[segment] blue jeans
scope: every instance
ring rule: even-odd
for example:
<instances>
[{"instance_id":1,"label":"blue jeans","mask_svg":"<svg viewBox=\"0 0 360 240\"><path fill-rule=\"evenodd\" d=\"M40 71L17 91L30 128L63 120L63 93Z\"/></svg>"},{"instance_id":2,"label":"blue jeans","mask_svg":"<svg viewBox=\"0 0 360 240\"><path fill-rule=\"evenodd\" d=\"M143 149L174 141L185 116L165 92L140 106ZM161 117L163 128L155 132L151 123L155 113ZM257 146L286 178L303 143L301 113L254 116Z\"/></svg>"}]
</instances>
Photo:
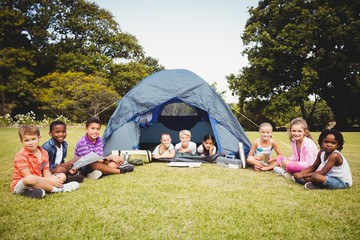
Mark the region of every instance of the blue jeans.
<instances>
[{"instance_id":1,"label":"blue jeans","mask_svg":"<svg viewBox=\"0 0 360 240\"><path fill-rule=\"evenodd\" d=\"M324 185L322 187L329 189L342 189L350 187L348 185L348 184L341 180L335 177L326 176L326 182L322 184Z\"/></svg>"}]
</instances>

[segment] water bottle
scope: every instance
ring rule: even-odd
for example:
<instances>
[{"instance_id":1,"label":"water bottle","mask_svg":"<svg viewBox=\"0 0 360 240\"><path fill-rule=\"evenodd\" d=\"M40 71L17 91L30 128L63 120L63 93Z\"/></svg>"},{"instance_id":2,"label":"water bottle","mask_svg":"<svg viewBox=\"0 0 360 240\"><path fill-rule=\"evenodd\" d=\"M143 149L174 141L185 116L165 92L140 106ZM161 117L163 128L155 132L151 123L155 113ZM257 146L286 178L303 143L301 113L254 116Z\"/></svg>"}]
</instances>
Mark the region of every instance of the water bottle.
<instances>
[{"instance_id":1,"label":"water bottle","mask_svg":"<svg viewBox=\"0 0 360 240\"><path fill-rule=\"evenodd\" d=\"M128 164L129 156L128 152L126 152L124 156L124 164Z\"/></svg>"}]
</instances>

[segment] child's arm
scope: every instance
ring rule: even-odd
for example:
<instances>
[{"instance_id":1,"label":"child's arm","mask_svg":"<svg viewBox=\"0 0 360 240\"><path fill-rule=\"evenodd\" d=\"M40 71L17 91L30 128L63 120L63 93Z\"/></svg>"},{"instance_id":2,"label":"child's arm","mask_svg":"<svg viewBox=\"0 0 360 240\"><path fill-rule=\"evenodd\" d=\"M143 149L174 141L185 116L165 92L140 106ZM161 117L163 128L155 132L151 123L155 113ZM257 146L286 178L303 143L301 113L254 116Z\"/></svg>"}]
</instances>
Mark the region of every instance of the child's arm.
<instances>
[{"instance_id":1,"label":"child's arm","mask_svg":"<svg viewBox=\"0 0 360 240\"><path fill-rule=\"evenodd\" d=\"M272 146L275 151L277 155L277 156L281 156L282 154L278 144L277 144L275 140L272 140ZM267 162L271 163L278 160L276 159L278 158L273 158L271 159Z\"/></svg>"},{"instance_id":2,"label":"child's arm","mask_svg":"<svg viewBox=\"0 0 360 240\"><path fill-rule=\"evenodd\" d=\"M325 176L332 168L334 166L340 166L343 162L343 160L340 154L336 152L334 152L330 154L327 161L325 165L321 170L316 173L318 173Z\"/></svg>"},{"instance_id":3,"label":"child's arm","mask_svg":"<svg viewBox=\"0 0 360 240\"><path fill-rule=\"evenodd\" d=\"M294 178L297 179L309 177L313 176L312 175L317 169L321 163L320 157L321 153L321 151L319 151L316 158L315 162L310 166L300 171L301 172L294 173Z\"/></svg>"},{"instance_id":4,"label":"child's arm","mask_svg":"<svg viewBox=\"0 0 360 240\"><path fill-rule=\"evenodd\" d=\"M250 158L254 158L256 160L260 160L263 158L260 156L254 156L255 151L258 146L257 140L255 140L252 145L248 155L248 159Z\"/></svg>"},{"instance_id":5,"label":"child's arm","mask_svg":"<svg viewBox=\"0 0 360 240\"><path fill-rule=\"evenodd\" d=\"M211 146L213 147L210 147L209 152L209 156L212 156L216 153L214 153L215 146Z\"/></svg>"},{"instance_id":6,"label":"child's arm","mask_svg":"<svg viewBox=\"0 0 360 240\"><path fill-rule=\"evenodd\" d=\"M160 155L159 154L155 155L158 156L154 158L174 158L175 156L175 150L173 149L171 149L164 152L164 153Z\"/></svg>"}]
</instances>

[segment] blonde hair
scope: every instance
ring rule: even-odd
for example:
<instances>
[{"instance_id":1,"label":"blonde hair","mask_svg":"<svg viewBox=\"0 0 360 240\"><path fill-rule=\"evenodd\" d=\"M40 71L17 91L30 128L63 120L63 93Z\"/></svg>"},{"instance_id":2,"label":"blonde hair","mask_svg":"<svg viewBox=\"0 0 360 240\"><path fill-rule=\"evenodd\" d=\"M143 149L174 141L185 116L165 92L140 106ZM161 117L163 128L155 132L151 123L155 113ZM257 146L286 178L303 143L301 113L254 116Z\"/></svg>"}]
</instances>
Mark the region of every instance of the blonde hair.
<instances>
[{"instance_id":1,"label":"blonde hair","mask_svg":"<svg viewBox=\"0 0 360 240\"><path fill-rule=\"evenodd\" d=\"M35 135L40 136L40 131L38 127L33 125L25 125L21 126L18 130L18 132L20 139L21 141L25 135Z\"/></svg>"},{"instance_id":2,"label":"blonde hair","mask_svg":"<svg viewBox=\"0 0 360 240\"><path fill-rule=\"evenodd\" d=\"M302 118L296 118L294 119L290 122L289 131L291 134L291 128L295 125L302 125L303 128L305 133L305 136L311 138L309 139L313 139L308 129L308 126L306 120ZM290 133L290 140L292 139Z\"/></svg>"},{"instance_id":3,"label":"blonde hair","mask_svg":"<svg viewBox=\"0 0 360 240\"><path fill-rule=\"evenodd\" d=\"M179 133L179 137L180 139L181 135L185 135L189 137L190 139L191 137L191 132L188 130L181 130Z\"/></svg>"},{"instance_id":4,"label":"blonde hair","mask_svg":"<svg viewBox=\"0 0 360 240\"><path fill-rule=\"evenodd\" d=\"M272 132L273 128L271 124L267 122L262 122L264 123L261 123L259 127L259 132L261 128L266 127L270 127Z\"/></svg>"}]
</instances>

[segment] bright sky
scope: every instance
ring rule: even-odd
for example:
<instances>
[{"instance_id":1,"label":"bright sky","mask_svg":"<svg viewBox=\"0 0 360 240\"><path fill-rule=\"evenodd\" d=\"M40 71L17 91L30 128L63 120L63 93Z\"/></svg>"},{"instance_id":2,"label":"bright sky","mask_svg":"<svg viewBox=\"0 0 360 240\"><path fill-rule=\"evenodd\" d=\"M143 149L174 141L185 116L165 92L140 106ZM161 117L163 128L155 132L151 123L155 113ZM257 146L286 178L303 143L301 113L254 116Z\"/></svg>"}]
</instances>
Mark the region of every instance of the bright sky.
<instances>
[{"instance_id":1,"label":"bright sky","mask_svg":"<svg viewBox=\"0 0 360 240\"><path fill-rule=\"evenodd\" d=\"M241 37L246 21L249 17L248 8L252 6L257 7L258 0L210 0L104 0L94 0L100 7L109 10L114 16L123 31L131 34L136 37L148 56L155 58L167 69L187 69L198 75L210 84L216 82L219 91L227 91L225 97L227 102L237 102L237 98L232 97L225 76L232 73L237 74L241 68L247 64L247 59L240 54L243 50Z\"/></svg>"}]
</instances>

